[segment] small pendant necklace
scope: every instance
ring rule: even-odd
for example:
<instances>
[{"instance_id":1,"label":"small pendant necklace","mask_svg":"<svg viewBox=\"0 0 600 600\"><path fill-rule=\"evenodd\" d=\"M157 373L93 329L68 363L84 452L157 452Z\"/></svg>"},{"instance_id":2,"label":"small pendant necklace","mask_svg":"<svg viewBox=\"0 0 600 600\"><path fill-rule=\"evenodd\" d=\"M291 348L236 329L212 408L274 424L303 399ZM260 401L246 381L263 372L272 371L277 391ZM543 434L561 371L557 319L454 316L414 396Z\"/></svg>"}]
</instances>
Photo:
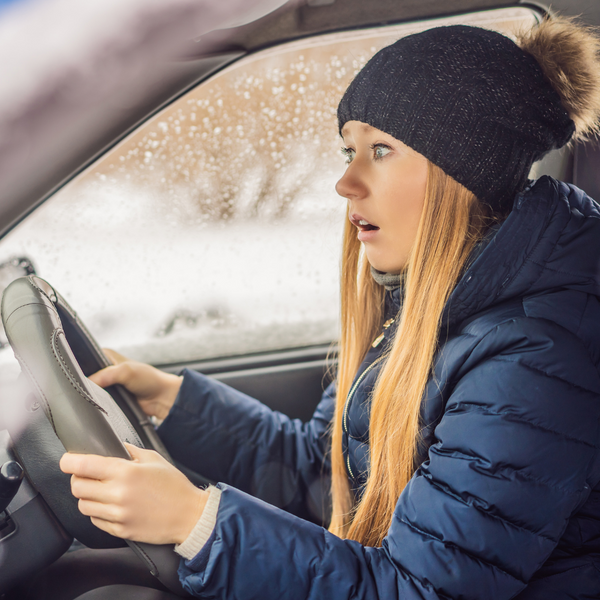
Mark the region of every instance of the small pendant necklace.
<instances>
[{"instance_id":1,"label":"small pendant necklace","mask_svg":"<svg viewBox=\"0 0 600 600\"><path fill-rule=\"evenodd\" d=\"M372 346L374 348L376 348L381 343L384 338L385 334L385 330L386 330L395 322L395 318L391 318L389 319L383 323L383 330L379 336L373 341Z\"/></svg>"}]
</instances>

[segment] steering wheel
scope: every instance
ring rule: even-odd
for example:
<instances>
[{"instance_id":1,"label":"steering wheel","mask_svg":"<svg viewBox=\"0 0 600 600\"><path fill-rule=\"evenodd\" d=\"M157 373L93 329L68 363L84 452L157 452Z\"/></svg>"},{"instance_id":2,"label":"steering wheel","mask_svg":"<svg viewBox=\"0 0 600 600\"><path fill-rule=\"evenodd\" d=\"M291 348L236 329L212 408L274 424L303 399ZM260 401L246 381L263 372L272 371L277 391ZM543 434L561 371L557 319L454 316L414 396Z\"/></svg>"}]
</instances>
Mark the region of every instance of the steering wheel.
<instances>
[{"instance_id":1,"label":"steering wheel","mask_svg":"<svg viewBox=\"0 0 600 600\"><path fill-rule=\"evenodd\" d=\"M123 442L154 449L173 462L153 427L131 394L121 386L114 386L106 391L85 377L111 364L87 329L63 298L45 281L33 275L14 280L5 290L2 298L1 313L6 335L32 392L25 398L21 413L26 420L24 428L10 433L17 454L30 479L67 532L90 548L122 547L125 542L95 527L89 518L80 513L70 489L70 477L59 470L58 462L65 451L131 459ZM126 541L148 568L169 590L180 596L188 596L181 586L177 573L179 558L171 546L162 546Z\"/></svg>"}]
</instances>

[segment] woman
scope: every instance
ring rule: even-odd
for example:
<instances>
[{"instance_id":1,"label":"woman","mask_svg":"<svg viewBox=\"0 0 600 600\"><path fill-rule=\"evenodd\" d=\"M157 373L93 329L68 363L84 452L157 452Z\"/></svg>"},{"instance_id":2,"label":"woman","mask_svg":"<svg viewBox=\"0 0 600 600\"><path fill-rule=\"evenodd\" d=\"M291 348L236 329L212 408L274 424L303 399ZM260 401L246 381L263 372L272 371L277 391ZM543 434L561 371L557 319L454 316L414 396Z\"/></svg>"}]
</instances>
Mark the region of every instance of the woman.
<instances>
[{"instance_id":1,"label":"woman","mask_svg":"<svg viewBox=\"0 0 600 600\"><path fill-rule=\"evenodd\" d=\"M164 420L158 431L175 459L223 484L201 491L155 453L130 447L134 461L65 454L61 462L83 513L102 529L121 537L154 543L174 543L184 559L179 574L186 588L196 596L249 599L437 598L600 598L600 207L580 190L547 177L529 183L530 165L552 149L596 131L600 108L599 43L591 33L564 19L547 21L515 42L493 31L461 26L437 28L404 38L378 53L356 77L339 105L338 116L348 167L336 190L349 201L342 274L342 330L336 388L327 390L312 420L302 425L225 386L188 370L179 378L112 354L115 364L92 377L102 387L121 382L136 394L145 412ZM301 519L323 472L331 473L333 510L330 531ZM285 511L243 493L267 497Z\"/></svg>"}]
</instances>

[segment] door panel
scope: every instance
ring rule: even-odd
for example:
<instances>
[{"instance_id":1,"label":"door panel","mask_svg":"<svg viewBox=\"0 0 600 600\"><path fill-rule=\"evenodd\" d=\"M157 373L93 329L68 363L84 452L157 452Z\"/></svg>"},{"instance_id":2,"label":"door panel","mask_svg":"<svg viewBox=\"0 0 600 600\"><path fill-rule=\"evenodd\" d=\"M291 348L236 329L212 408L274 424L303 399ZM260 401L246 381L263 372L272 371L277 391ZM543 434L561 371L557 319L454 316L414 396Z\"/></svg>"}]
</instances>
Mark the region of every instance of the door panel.
<instances>
[{"instance_id":1,"label":"door panel","mask_svg":"<svg viewBox=\"0 0 600 600\"><path fill-rule=\"evenodd\" d=\"M215 378L261 401L271 408L279 411L293 418L299 418L305 421L311 417L323 391L331 381L331 368L334 362L327 359L331 346L317 346L307 348L263 354L240 358L207 361L186 365L162 367L169 372L178 372L184 367L190 368Z\"/></svg>"}]
</instances>

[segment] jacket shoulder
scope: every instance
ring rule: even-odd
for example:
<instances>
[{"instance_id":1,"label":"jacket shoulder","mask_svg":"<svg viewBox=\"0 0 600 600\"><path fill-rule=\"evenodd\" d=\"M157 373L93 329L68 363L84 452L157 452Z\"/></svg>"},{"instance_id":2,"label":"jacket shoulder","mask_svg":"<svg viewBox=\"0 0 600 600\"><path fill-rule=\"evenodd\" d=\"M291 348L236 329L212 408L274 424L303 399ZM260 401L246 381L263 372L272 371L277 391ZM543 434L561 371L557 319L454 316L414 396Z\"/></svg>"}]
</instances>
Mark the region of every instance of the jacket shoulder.
<instances>
[{"instance_id":1,"label":"jacket shoulder","mask_svg":"<svg viewBox=\"0 0 600 600\"><path fill-rule=\"evenodd\" d=\"M600 394L600 377L598 370L600 355L600 305L597 299L581 292L560 291L504 303L473 317L463 324L458 338L466 337L469 341L469 350L462 355L461 366L455 371L457 380L485 360L502 360L521 364L562 379L574 385ZM444 358L452 360L451 350Z\"/></svg>"}]
</instances>

